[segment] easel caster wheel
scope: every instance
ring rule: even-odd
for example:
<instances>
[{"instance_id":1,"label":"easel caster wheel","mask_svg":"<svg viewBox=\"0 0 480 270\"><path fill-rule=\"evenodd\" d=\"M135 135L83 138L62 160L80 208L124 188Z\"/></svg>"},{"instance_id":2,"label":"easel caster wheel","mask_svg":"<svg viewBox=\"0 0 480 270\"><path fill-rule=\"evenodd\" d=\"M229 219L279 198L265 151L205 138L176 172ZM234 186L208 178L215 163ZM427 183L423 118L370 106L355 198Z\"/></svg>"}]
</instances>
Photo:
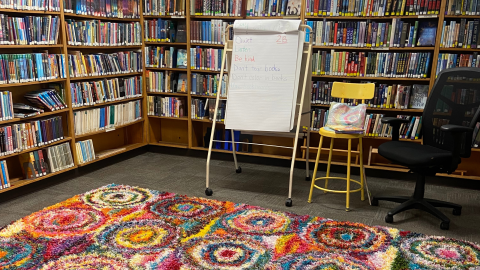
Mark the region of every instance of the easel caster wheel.
<instances>
[{"instance_id":1,"label":"easel caster wheel","mask_svg":"<svg viewBox=\"0 0 480 270\"><path fill-rule=\"evenodd\" d=\"M307 182L311 181L311 178L310 177L305 177L305 181L309 181Z\"/></svg>"},{"instance_id":2,"label":"easel caster wheel","mask_svg":"<svg viewBox=\"0 0 480 270\"><path fill-rule=\"evenodd\" d=\"M378 206L379 204L377 199L373 198L372 198L371 202L371 206Z\"/></svg>"},{"instance_id":3,"label":"easel caster wheel","mask_svg":"<svg viewBox=\"0 0 480 270\"><path fill-rule=\"evenodd\" d=\"M292 207L293 204L292 199L288 198L286 201L285 205L288 207Z\"/></svg>"},{"instance_id":4,"label":"easel caster wheel","mask_svg":"<svg viewBox=\"0 0 480 270\"><path fill-rule=\"evenodd\" d=\"M447 222L443 221L442 223L441 221L440 228L443 230L449 230L449 223L451 222Z\"/></svg>"},{"instance_id":5,"label":"easel caster wheel","mask_svg":"<svg viewBox=\"0 0 480 270\"><path fill-rule=\"evenodd\" d=\"M212 196L213 192L210 188L206 188L205 193L207 196Z\"/></svg>"},{"instance_id":6,"label":"easel caster wheel","mask_svg":"<svg viewBox=\"0 0 480 270\"><path fill-rule=\"evenodd\" d=\"M461 214L462 208L459 208L455 209L454 207L453 211L453 215L458 216L462 215Z\"/></svg>"},{"instance_id":7,"label":"easel caster wheel","mask_svg":"<svg viewBox=\"0 0 480 270\"><path fill-rule=\"evenodd\" d=\"M385 222L388 223L393 223L393 216L388 214L385 216Z\"/></svg>"},{"instance_id":8,"label":"easel caster wheel","mask_svg":"<svg viewBox=\"0 0 480 270\"><path fill-rule=\"evenodd\" d=\"M241 173L242 171L241 167L239 166L237 170L236 168L236 173Z\"/></svg>"}]
</instances>

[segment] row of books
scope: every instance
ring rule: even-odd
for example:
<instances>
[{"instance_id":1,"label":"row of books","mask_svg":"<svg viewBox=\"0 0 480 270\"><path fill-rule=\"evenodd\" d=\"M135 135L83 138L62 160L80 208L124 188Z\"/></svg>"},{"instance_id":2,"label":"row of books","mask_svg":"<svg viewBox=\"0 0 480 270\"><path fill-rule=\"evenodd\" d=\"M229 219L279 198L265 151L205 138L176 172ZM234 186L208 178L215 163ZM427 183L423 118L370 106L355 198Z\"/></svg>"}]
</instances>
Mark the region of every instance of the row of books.
<instances>
[{"instance_id":1,"label":"row of books","mask_svg":"<svg viewBox=\"0 0 480 270\"><path fill-rule=\"evenodd\" d=\"M365 136L372 137L392 137L392 132L393 128L389 124L383 123L381 121L385 114L367 114L365 122L364 131ZM397 118L405 119L410 121L407 123L401 123L399 131L399 138L404 139L421 139L422 116L398 115Z\"/></svg>"},{"instance_id":2,"label":"row of books","mask_svg":"<svg viewBox=\"0 0 480 270\"><path fill-rule=\"evenodd\" d=\"M174 97L149 96L148 96L147 98L148 106L148 115L157 116L171 117L178 118L186 116L184 112L185 110L184 105L185 99Z\"/></svg>"},{"instance_id":3,"label":"row of books","mask_svg":"<svg viewBox=\"0 0 480 270\"><path fill-rule=\"evenodd\" d=\"M77 159L79 164L82 164L95 160L95 153L92 139L87 139L89 140L75 142Z\"/></svg>"},{"instance_id":4,"label":"row of books","mask_svg":"<svg viewBox=\"0 0 480 270\"><path fill-rule=\"evenodd\" d=\"M429 68L431 60L431 52L407 53L387 52L389 53L365 52L359 52L339 51L332 50L330 51L319 51L313 54L312 71L314 75L352 76L353 77L381 77L404 78L427 78L429 72Z\"/></svg>"},{"instance_id":5,"label":"row of books","mask_svg":"<svg viewBox=\"0 0 480 270\"><path fill-rule=\"evenodd\" d=\"M66 19L66 29L68 45L102 46L125 46L142 45L141 28L140 22L127 22L123 23L113 22L106 22L99 20L84 20L78 21L70 19Z\"/></svg>"},{"instance_id":6,"label":"row of books","mask_svg":"<svg viewBox=\"0 0 480 270\"><path fill-rule=\"evenodd\" d=\"M186 22L182 20L178 21L179 20L152 19L154 20L145 20L144 25L145 41L150 42L171 42L186 43Z\"/></svg>"},{"instance_id":7,"label":"row of books","mask_svg":"<svg viewBox=\"0 0 480 270\"><path fill-rule=\"evenodd\" d=\"M243 7L242 2L245 0L190 0L190 15L195 15L200 16L198 15L211 16L243 16L242 7Z\"/></svg>"},{"instance_id":8,"label":"row of books","mask_svg":"<svg viewBox=\"0 0 480 270\"><path fill-rule=\"evenodd\" d=\"M446 21L443 22L442 34L440 43L440 47L445 48L477 48L478 44L480 44L479 22L478 18L472 21L468 21L465 19L461 19L460 23L451 20L448 26Z\"/></svg>"},{"instance_id":9,"label":"row of books","mask_svg":"<svg viewBox=\"0 0 480 270\"><path fill-rule=\"evenodd\" d=\"M437 101L435 110L436 112L452 114L452 103L455 104L467 105L476 104L480 104L480 94L478 94L477 88L474 86L477 84L472 84L472 88L466 89L464 85L460 88L457 88L451 85L446 85L442 88L441 95L443 98ZM469 106L470 108L469 110L465 110L465 116L471 116L475 115L478 105L476 106ZM445 99L451 100L453 102L444 102Z\"/></svg>"},{"instance_id":10,"label":"row of books","mask_svg":"<svg viewBox=\"0 0 480 270\"><path fill-rule=\"evenodd\" d=\"M428 85L423 85L419 84L409 85L395 84L391 85L385 84L376 84L375 87L374 98L369 100L365 100L365 103L370 107L379 108L412 109L423 109L425 106L429 88ZM331 96L331 93L333 82L317 81L312 83L312 103L327 105L333 102L340 102L340 99ZM344 102L353 105L361 104L361 100L345 100Z\"/></svg>"},{"instance_id":11,"label":"row of books","mask_svg":"<svg viewBox=\"0 0 480 270\"><path fill-rule=\"evenodd\" d=\"M66 78L65 69L65 58L63 54L33 53L26 54L0 54L0 84L20 83L36 81L42 81L62 78Z\"/></svg>"},{"instance_id":12,"label":"row of books","mask_svg":"<svg viewBox=\"0 0 480 270\"><path fill-rule=\"evenodd\" d=\"M0 127L0 156L10 155L11 154L24 151L35 147L39 147L64 139L64 132L61 115L60 116L52 117L29 122Z\"/></svg>"},{"instance_id":13,"label":"row of books","mask_svg":"<svg viewBox=\"0 0 480 270\"><path fill-rule=\"evenodd\" d=\"M225 49L207 48L203 48L199 46L194 47L196 48L190 48L190 63L191 69L204 70L220 71L222 62L223 50Z\"/></svg>"},{"instance_id":14,"label":"row of books","mask_svg":"<svg viewBox=\"0 0 480 270\"><path fill-rule=\"evenodd\" d=\"M59 94L56 89L50 88L52 89L43 89L29 92L23 97L33 104L44 110L52 111L59 110L67 108L66 102Z\"/></svg>"},{"instance_id":15,"label":"row of books","mask_svg":"<svg viewBox=\"0 0 480 270\"><path fill-rule=\"evenodd\" d=\"M392 137L392 127L388 124L380 122L384 115L385 114L367 114L365 119L364 126L364 135L368 137ZM408 124L401 124L399 131L399 138L412 140L417 139L421 139L422 135L421 132L422 116L399 115L396 117L409 120ZM312 112L312 122L313 124L311 128L312 131L317 131L326 126L329 113L329 109L314 109Z\"/></svg>"},{"instance_id":16,"label":"row of books","mask_svg":"<svg viewBox=\"0 0 480 270\"><path fill-rule=\"evenodd\" d=\"M226 97L226 93L228 78L228 74L224 74L220 86L219 84L220 78L220 74L205 74L193 73L192 75L191 82L192 86L191 90L191 94L198 95L212 96L216 96L218 92L219 87L221 86L220 93L220 97Z\"/></svg>"},{"instance_id":17,"label":"row of books","mask_svg":"<svg viewBox=\"0 0 480 270\"><path fill-rule=\"evenodd\" d=\"M143 15L164 15L179 16L183 16L186 14L185 9L186 5L185 4L185 0L143 0Z\"/></svg>"},{"instance_id":18,"label":"row of books","mask_svg":"<svg viewBox=\"0 0 480 270\"><path fill-rule=\"evenodd\" d=\"M104 54L88 54L84 55L81 51L71 51L69 55L69 69L70 77L76 77L97 76L119 74L125 74L135 72L140 72L143 70L142 65L143 60L141 51L127 51Z\"/></svg>"},{"instance_id":19,"label":"row of books","mask_svg":"<svg viewBox=\"0 0 480 270\"><path fill-rule=\"evenodd\" d=\"M54 173L60 171L70 168L74 166L74 162L70 148L69 142L49 147L45 149L38 150L23 154L19 155L19 159L22 165L28 163L32 164L33 169L32 171L29 166L25 171L25 166L21 166L25 178L32 178L44 176L50 173Z\"/></svg>"},{"instance_id":20,"label":"row of books","mask_svg":"<svg viewBox=\"0 0 480 270\"><path fill-rule=\"evenodd\" d=\"M299 16L301 11L301 1L295 0L251 0L247 2L246 10L247 16L254 17L259 17L268 16L266 17L275 16Z\"/></svg>"},{"instance_id":21,"label":"row of books","mask_svg":"<svg viewBox=\"0 0 480 270\"><path fill-rule=\"evenodd\" d=\"M446 0L445 15L480 15L480 1L476 0Z\"/></svg>"},{"instance_id":22,"label":"row of books","mask_svg":"<svg viewBox=\"0 0 480 270\"><path fill-rule=\"evenodd\" d=\"M41 45L39 44L48 45L57 44L60 24L60 18L57 16L35 16L15 17L9 16L6 14L0 14L0 44L9 45Z\"/></svg>"},{"instance_id":23,"label":"row of books","mask_svg":"<svg viewBox=\"0 0 480 270\"><path fill-rule=\"evenodd\" d=\"M477 51L472 54L459 54L443 53L439 53L437 60L437 64L436 75L438 75L442 70L451 68L460 67L480 67L480 58Z\"/></svg>"},{"instance_id":24,"label":"row of books","mask_svg":"<svg viewBox=\"0 0 480 270\"><path fill-rule=\"evenodd\" d=\"M145 49L146 67L161 68L186 68L187 64L187 53L186 49L181 49L174 47L161 47L159 46L155 47L151 46L147 46Z\"/></svg>"},{"instance_id":25,"label":"row of books","mask_svg":"<svg viewBox=\"0 0 480 270\"><path fill-rule=\"evenodd\" d=\"M104 107L74 112L74 123L75 135L80 135L103 130L113 129L117 126L125 125L136 121L142 118L141 107L141 100L137 100L124 103L112 105Z\"/></svg>"},{"instance_id":26,"label":"row of books","mask_svg":"<svg viewBox=\"0 0 480 270\"><path fill-rule=\"evenodd\" d=\"M379 16L430 15L439 14L441 4L441 0L359 0L308 0L306 3L306 15L315 16L364 16L368 17Z\"/></svg>"},{"instance_id":27,"label":"row of books","mask_svg":"<svg viewBox=\"0 0 480 270\"><path fill-rule=\"evenodd\" d=\"M90 81L74 82L70 83L71 96L73 108L98 104L130 98L138 97L142 96L142 76L136 76L134 77L126 77L107 79L96 81Z\"/></svg>"},{"instance_id":28,"label":"row of books","mask_svg":"<svg viewBox=\"0 0 480 270\"><path fill-rule=\"evenodd\" d=\"M215 107L216 101L212 99L197 99L195 98L191 100L191 119L207 119L213 121L215 113ZM220 100L216 119L217 122L224 122L225 117L226 105L226 100Z\"/></svg>"},{"instance_id":29,"label":"row of books","mask_svg":"<svg viewBox=\"0 0 480 270\"><path fill-rule=\"evenodd\" d=\"M3 189L8 188L11 186L10 179L8 172L8 170L6 160L1 160L0 163L0 185L0 189Z\"/></svg>"},{"instance_id":30,"label":"row of books","mask_svg":"<svg viewBox=\"0 0 480 270\"><path fill-rule=\"evenodd\" d=\"M220 44L224 44L226 40L233 38L233 29L229 29L228 37L224 35L226 35L226 28L233 23L229 22L219 19L213 19L209 21L190 21L190 34L191 42L194 43Z\"/></svg>"},{"instance_id":31,"label":"row of books","mask_svg":"<svg viewBox=\"0 0 480 270\"><path fill-rule=\"evenodd\" d=\"M325 46L344 46L376 48L400 47L431 46L435 46L436 32L437 27L435 22L425 21L417 21L409 23L394 18L391 22L361 21L328 21L325 19L322 21L307 21L307 24L313 29L314 35L312 41L314 45ZM306 42L309 42L310 36L306 35Z\"/></svg>"},{"instance_id":32,"label":"row of books","mask_svg":"<svg viewBox=\"0 0 480 270\"><path fill-rule=\"evenodd\" d=\"M12 92L7 91L4 91L0 92L0 121L3 121L13 119L14 115L13 105L12 96Z\"/></svg>"},{"instance_id":33,"label":"row of books","mask_svg":"<svg viewBox=\"0 0 480 270\"><path fill-rule=\"evenodd\" d=\"M0 0L0 8L4 9L25 10L51 11L58 12L60 11L60 0L50 0L36 1L14 0Z\"/></svg>"},{"instance_id":34,"label":"row of books","mask_svg":"<svg viewBox=\"0 0 480 270\"><path fill-rule=\"evenodd\" d=\"M169 71L163 72L158 72L147 70L146 77L147 75L147 85L146 87L148 92L182 93L187 93L187 73Z\"/></svg>"},{"instance_id":35,"label":"row of books","mask_svg":"<svg viewBox=\"0 0 480 270\"><path fill-rule=\"evenodd\" d=\"M113 18L140 18L139 0L64 0L64 12L82 15L98 16L102 17Z\"/></svg>"}]
</instances>

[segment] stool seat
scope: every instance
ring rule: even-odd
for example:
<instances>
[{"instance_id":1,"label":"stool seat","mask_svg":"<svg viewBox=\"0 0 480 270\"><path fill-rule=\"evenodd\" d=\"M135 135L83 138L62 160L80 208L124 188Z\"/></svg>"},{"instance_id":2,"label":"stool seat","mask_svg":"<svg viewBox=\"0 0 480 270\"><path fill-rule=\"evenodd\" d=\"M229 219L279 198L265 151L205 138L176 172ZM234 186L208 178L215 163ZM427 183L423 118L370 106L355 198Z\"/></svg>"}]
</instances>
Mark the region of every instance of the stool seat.
<instances>
[{"instance_id":1,"label":"stool seat","mask_svg":"<svg viewBox=\"0 0 480 270\"><path fill-rule=\"evenodd\" d=\"M336 133L333 131L324 127L322 127L321 129L320 127L319 133L322 137L323 136L331 138L348 139L354 139L363 138L364 136L364 134L342 134Z\"/></svg>"}]
</instances>

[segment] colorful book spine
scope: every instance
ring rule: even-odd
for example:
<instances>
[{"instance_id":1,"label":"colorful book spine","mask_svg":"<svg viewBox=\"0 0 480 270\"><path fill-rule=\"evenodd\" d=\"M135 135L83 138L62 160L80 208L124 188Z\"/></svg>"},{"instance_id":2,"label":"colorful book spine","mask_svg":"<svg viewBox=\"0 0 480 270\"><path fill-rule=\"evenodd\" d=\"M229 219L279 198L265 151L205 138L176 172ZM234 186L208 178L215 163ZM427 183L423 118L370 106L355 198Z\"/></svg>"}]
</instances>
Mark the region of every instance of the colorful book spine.
<instances>
[{"instance_id":1,"label":"colorful book spine","mask_svg":"<svg viewBox=\"0 0 480 270\"><path fill-rule=\"evenodd\" d=\"M68 56L70 65L69 69L70 77L76 77L97 76L119 74L125 74L138 72L142 72L143 68L143 64L142 53L139 51L123 51L107 54L88 54L84 55L81 51L70 51Z\"/></svg>"},{"instance_id":2,"label":"colorful book spine","mask_svg":"<svg viewBox=\"0 0 480 270\"><path fill-rule=\"evenodd\" d=\"M75 135L79 135L107 130L115 129L115 127L125 125L139 120L143 117L141 112L142 104L141 100L127 102L88 110L76 111L74 113L74 125Z\"/></svg>"},{"instance_id":3,"label":"colorful book spine","mask_svg":"<svg viewBox=\"0 0 480 270\"><path fill-rule=\"evenodd\" d=\"M142 83L143 79L140 75L134 77L126 77L107 79L97 81L93 81L71 82L70 84L72 107L79 107L90 106L103 103L131 98L142 97Z\"/></svg>"},{"instance_id":4,"label":"colorful book spine","mask_svg":"<svg viewBox=\"0 0 480 270\"><path fill-rule=\"evenodd\" d=\"M68 19L66 21L66 32L68 45L97 46L138 46L142 44L141 29L140 22L119 23L115 22L105 22L98 20L85 20L79 21Z\"/></svg>"},{"instance_id":5,"label":"colorful book spine","mask_svg":"<svg viewBox=\"0 0 480 270\"><path fill-rule=\"evenodd\" d=\"M186 108L185 106L186 102L186 98L174 97L150 96L148 96L147 99L148 111L148 115L160 116L164 117L181 118L186 117Z\"/></svg>"}]
</instances>

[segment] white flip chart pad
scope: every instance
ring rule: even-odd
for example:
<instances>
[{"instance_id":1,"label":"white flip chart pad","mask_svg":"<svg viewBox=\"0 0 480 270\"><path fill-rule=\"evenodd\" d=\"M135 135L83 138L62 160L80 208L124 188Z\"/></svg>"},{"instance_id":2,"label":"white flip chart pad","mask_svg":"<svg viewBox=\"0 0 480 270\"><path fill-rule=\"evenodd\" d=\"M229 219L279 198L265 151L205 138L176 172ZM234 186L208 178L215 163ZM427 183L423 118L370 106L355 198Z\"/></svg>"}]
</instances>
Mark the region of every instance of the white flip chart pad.
<instances>
[{"instance_id":1,"label":"white flip chart pad","mask_svg":"<svg viewBox=\"0 0 480 270\"><path fill-rule=\"evenodd\" d=\"M300 20L235 20L234 27L233 49L229 74L228 99L225 118L226 129L261 131L288 132L292 129L298 86L299 73L301 61L298 61L299 51L303 49L303 38L299 42L299 32Z\"/></svg>"}]
</instances>

